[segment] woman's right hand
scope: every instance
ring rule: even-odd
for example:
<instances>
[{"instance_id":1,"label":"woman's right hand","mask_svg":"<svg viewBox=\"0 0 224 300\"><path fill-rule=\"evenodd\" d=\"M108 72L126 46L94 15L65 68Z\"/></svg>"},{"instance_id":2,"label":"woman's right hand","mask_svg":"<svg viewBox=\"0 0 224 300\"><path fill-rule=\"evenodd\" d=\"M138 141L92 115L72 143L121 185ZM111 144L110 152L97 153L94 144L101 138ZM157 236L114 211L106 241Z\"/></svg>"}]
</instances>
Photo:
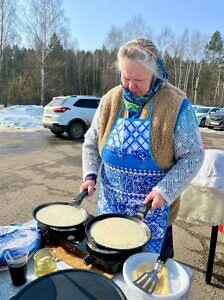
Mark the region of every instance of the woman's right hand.
<instances>
[{"instance_id":1,"label":"woman's right hand","mask_svg":"<svg viewBox=\"0 0 224 300\"><path fill-rule=\"evenodd\" d=\"M80 192L85 191L83 190L88 190L88 196L91 197L93 196L96 189L94 188L95 186L95 180L86 180L85 183L84 181L80 187Z\"/></svg>"}]
</instances>

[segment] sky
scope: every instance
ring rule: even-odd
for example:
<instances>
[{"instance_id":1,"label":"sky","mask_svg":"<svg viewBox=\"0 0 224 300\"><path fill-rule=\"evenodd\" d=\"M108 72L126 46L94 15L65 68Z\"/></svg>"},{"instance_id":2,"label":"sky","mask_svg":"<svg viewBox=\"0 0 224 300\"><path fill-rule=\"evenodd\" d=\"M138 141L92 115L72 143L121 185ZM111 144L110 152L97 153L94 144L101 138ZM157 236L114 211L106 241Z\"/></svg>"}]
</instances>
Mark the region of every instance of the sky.
<instances>
[{"instance_id":1,"label":"sky","mask_svg":"<svg viewBox=\"0 0 224 300\"><path fill-rule=\"evenodd\" d=\"M88 50L100 49L105 41L106 37L112 26L122 27L134 17L141 16L145 23L150 26L155 36L160 33L164 28L169 27L173 32L175 36L180 36L187 27L192 32L197 30L209 37L217 30L224 34L224 0L215 0L211 1L207 0L84 0L62 0L62 8L65 9L67 18L70 20L70 33L72 41L77 38L79 49Z\"/></svg>"}]
</instances>

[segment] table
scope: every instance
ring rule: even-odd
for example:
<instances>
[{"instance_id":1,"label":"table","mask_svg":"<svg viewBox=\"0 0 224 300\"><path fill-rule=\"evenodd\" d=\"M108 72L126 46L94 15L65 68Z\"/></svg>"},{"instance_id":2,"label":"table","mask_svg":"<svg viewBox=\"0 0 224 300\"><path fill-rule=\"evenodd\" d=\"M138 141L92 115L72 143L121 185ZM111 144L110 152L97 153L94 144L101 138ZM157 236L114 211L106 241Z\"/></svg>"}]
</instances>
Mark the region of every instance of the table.
<instances>
[{"instance_id":1,"label":"table","mask_svg":"<svg viewBox=\"0 0 224 300\"><path fill-rule=\"evenodd\" d=\"M177 219L194 224L205 224L211 226L211 232L209 253L205 280L207 284L210 284L212 275L216 247L218 234L218 225L224 224L224 150L210 149L205 150L205 158L201 168L190 184L182 194L180 209Z\"/></svg>"},{"instance_id":2,"label":"table","mask_svg":"<svg viewBox=\"0 0 224 300\"><path fill-rule=\"evenodd\" d=\"M0 300L8 300L20 290L23 286L15 287L11 282L11 280L10 275L8 270L0 271ZM25 284L29 283L35 279L36 279L36 277L34 273L34 266L33 259L34 258L30 257L27 268L27 283ZM58 270L67 269L65 268L70 268L72 267L68 265L62 261L58 261L57 264Z\"/></svg>"},{"instance_id":3,"label":"table","mask_svg":"<svg viewBox=\"0 0 224 300\"><path fill-rule=\"evenodd\" d=\"M6 271L1 271L0 276L0 300L8 300L14 295L18 292L21 287L16 287L12 285L10 277L8 270L4 270ZM135 291L131 290L125 282L121 273L113 275L110 275L111 279L119 286L126 296L128 300L147 300L141 294L137 294ZM26 284L32 281L36 278L34 274L34 268L33 261L32 257L31 257L28 263L28 275L27 277L28 279ZM58 261L57 264L58 270L68 269L69 268L73 268L72 266L63 261ZM190 283L192 284L193 276L193 274L190 268L186 266L182 265L183 267L186 271L190 279ZM176 300L188 300L189 298L190 288L185 295L179 299Z\"/></svg>"}]
</instances>

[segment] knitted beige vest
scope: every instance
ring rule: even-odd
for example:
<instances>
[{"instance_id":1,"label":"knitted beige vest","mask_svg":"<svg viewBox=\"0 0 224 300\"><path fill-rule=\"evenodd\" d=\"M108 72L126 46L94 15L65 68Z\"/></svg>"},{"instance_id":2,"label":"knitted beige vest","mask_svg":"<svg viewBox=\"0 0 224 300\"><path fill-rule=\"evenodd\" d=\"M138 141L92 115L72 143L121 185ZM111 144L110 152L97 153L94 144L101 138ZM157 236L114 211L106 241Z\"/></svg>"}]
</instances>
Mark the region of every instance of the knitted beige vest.
<instances>
[{"instance_id":1,"label":"knitted beige vest","mask_svg":"<svg viewBox=\"0 0 224 300\"><path fill-rule=\"evenodd\" d=\"M170 84L167 84L164 88L155 95L153 113L151 142L152 150L155 160L160 167L166 169L170 169L175 162L174 157L174 143L173 138L174 130L179 110L183 100L186 96L182 91ZM123 105L122 94L122 87L120 85L110 90L105 96L100 117L99 136L99 143L98 145L100 153L116 119ZM176 218L180 204L180 197L173 202L170 211L170 217L169 224L172 224ZM145 118L149 116L150 103L147 103L143 109L140 118ZM124 109L123 117L126 113Z\"/></svg>"}]
</instances>

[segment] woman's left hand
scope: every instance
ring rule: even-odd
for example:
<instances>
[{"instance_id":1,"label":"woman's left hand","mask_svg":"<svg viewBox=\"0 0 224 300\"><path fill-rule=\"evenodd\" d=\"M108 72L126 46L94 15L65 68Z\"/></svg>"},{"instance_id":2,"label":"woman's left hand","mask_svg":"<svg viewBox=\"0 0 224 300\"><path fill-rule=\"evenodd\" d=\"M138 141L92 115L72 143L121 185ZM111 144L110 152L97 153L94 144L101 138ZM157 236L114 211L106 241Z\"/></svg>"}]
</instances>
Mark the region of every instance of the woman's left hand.
<instances>
[{"instance_id":1,"label":"woman's left hand","mask_svg":"<svg viewBox=\"0 0 224 300\"><path fill-rule=\"evenodd\" d=\"M143 203L143 204L147 204L148 202L152 201L152 205L151 210L155 210L156 208L160 208L165 204L165 200L164 199L159 192L160 191L154 190L150 192L146 197Z\"/></svg>"}]
</instances>

